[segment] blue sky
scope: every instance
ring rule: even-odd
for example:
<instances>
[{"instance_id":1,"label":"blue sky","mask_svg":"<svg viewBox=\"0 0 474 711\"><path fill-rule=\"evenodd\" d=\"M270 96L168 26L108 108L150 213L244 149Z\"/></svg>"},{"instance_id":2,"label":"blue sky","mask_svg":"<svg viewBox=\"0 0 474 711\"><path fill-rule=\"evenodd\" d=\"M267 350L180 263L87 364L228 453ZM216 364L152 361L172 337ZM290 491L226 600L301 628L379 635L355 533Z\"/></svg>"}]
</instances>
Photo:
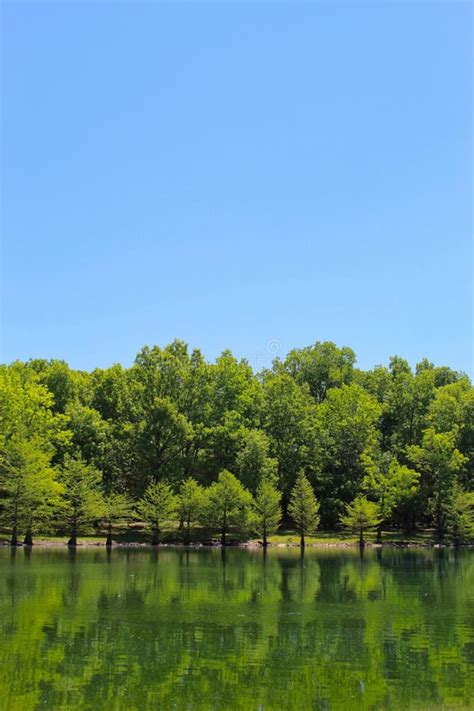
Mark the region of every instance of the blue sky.
<instances>
[{"instance_id":1,"label":"blue sky","mask_svg":"<svg viewBox=\"0 0 474 711\"><path fill-rule=\"evenodd\" d=\"M361 368L384 362L396 352L414 363L423 357L473 373L472 292L472 5L466 2L328 3L220 3L4 2L2 6L2 199L2 361L48 356L65 359L74 367L89 369L117 362L129 364L140 347L181 338L213 358L227 346L259 368L290 349L326 339L355 349Z\"/></svg>"}]
</instances>

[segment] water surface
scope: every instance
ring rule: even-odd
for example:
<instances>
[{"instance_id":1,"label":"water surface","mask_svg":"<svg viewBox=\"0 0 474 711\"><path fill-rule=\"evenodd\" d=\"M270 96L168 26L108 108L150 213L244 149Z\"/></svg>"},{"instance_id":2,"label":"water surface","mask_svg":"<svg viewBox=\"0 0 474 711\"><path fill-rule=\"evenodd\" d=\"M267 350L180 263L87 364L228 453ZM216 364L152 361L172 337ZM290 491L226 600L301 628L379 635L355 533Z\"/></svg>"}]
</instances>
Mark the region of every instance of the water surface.
<instances>
[{"instance_id":1,"label":"water surface","mask_svg":"<svg viewBox=\"0 0 474 711\"><path fill-rule=\"evenodd\" d=\"M165 710L335 711L340 709L424 711L474 708L474 551L397 550L366 551L362 559L356 550L307 550L303 558L297 549L249 550L123 550L83 549L74 554L62 549L1 550L0 557L0 709L7 711L27 711L31 709Z\"/></svg>"}]
</instances>

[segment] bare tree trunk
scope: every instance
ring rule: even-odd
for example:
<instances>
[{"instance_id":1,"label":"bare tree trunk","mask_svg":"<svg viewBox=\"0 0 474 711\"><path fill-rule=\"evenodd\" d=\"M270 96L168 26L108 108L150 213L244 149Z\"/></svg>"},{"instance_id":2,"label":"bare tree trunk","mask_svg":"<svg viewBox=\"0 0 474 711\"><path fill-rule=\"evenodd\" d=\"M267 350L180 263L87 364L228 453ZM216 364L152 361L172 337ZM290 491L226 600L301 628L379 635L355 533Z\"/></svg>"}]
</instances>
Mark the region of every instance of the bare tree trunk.
<instances>
[{"instance_id":1,"label":"bare tree trunk","mask_svg":"<svg viewBox=\"0 0 474 711\"><path fill-rule=\"evenodd\" d=\"M28 529L25 534L24 540L23 543L26 546L32 546L33 544L32 532L31 529Z\"/></svg>"},{"instance_id":2,"label":"bare tree trunk","mask_svg":"<svg viewBox=\"0 0 474 711\"><path fill-rule=\"evenodd\" d=\"M72 533L70 538L67 543L68 546L71 547L75 548L77 545L77 532L74 530Z\"/></svg>"}]
</instances>

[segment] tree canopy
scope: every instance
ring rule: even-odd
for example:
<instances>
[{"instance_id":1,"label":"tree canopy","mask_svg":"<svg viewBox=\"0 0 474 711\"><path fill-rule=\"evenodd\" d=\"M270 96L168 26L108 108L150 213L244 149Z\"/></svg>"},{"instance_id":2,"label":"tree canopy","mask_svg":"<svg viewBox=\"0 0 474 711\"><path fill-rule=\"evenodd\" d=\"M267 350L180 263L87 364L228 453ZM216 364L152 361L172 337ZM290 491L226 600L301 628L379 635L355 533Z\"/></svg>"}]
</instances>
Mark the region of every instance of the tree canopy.
<instances>
[{"instance_id":1,"label":"tree canopy","mask_svg":"<svg viewBox=\"0 0 474 711\"><path fill-rule=\"evenodd\" d=\"M474 489L474 390L467 375L424 359L413 368L400 356L369 370L358 369L353 350L326 341L295 350L258 374L245 359L238 359L228 350L211 363L179 339L166 346L143 347L130 367L117 365L88 372L71 369L64 361L35 359L0 366L0 526L15 540L20 535L30 542L34 531L68 531L71 538L101 520L112 531L121 500L125 513L147 498L157 485L167 486L174 501L173 516L181 521L182 539L190 540L192 528L214 526L222 537L256 526L263 537L268 508L273 510L266 533L273 529L280 509L284 523L295 515L295 485L304 477L318 504L322 528L337 528L350 503L362 496L379 507L381 526L412 529L418 526L434 527L440 540L469 536L469 506L462 508ZM455 501L459 525L448 515Z\"/></svg>"}]
</instances>

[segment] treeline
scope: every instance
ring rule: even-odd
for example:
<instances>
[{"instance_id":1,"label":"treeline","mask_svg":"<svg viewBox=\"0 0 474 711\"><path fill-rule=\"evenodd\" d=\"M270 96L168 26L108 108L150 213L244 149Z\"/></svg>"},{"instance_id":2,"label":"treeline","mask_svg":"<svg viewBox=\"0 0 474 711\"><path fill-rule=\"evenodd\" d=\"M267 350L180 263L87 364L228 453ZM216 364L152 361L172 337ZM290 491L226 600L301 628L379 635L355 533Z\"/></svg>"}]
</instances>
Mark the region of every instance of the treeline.
<instances>
[{"instance_id":1,"label":"treeline","mask_svg":"<svg viewBox=\"0 0 474 711\"><path fill-rule=\"evenodd\" d=\"M87 372L74 370L62 361L33 360L0 366L0 524L15 543L20 535L31 545L35 533L66 532L74 546L77 535L100 523L107 526L109 544L116 524L135 516L148 524L153 542L158 543L164 523L174 519L181 540L190 541L192 528L198 526L222 538L255 534L265 540L283 520L291 519L302 537L319 525L326 530L347 526L362 534L368 528L413 530L419 527L434 527L438 540L470 541L474 536L474 390L466 374L422 360L413 372L406 360L395 355L388 364L365 371L357 368L353 350L327 342L291 351L284 360L276 359L271 368L255 375L249 364L226 351L213 363L207 362L198 350L191 351L178 340L166 347L142 348L130 369L119 365Z\"/></svg>"}]
</instances>

